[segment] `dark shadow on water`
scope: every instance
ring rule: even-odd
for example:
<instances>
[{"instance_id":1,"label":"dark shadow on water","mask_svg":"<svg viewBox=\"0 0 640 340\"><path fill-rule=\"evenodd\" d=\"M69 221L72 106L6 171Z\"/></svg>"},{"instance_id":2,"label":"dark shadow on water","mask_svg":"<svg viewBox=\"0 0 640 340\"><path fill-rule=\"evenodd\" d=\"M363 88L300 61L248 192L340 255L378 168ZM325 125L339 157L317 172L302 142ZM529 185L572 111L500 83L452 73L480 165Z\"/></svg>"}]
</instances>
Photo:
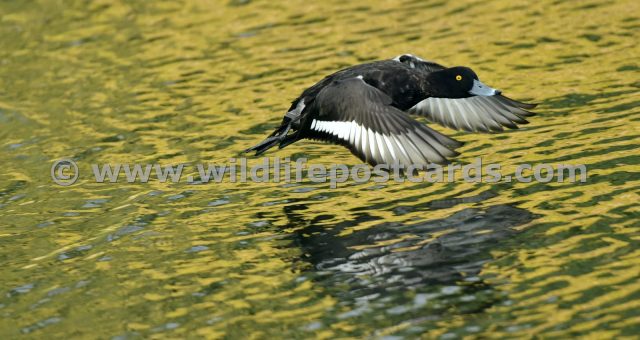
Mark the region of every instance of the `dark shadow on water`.
<instances>
[{"instance_id":1,"label":"dark shadow on water","mask_svg":"<svg viewBox=\"0 0 640 340\"><path fill-rule=\"evenodd\" d=\"M338 235L348 228L372 219L364 215L349 223L342 223L330 228L324 223L311 223L306 227L296 232L296 243L300 245L304 252L306 261L310 262L317 271L341 275L339 282L360 282L359 276L367 276L366 282L376 281L375 287L388 289L424 285L432 282L443 283L451 283L477 275L483 264L492 258L488 252L502 240L508 238L517 233L516 227L534 220L534 215L523 209L507 205L495 205L485 209L468 208L441 219L429 220L413 224L383 223L345 235ZM288 217L292 220L299 220L306 205L293 205L285 208Z\"/></svg>"},{"instance_id":2,"label":"dark shadow on water","mask_svg":"<svg viewBox=\"0 0 640 340\"><path fill-rule=\"evenodd\" d=\"M311 270L302 273L324 288L334 298L338 300L339 310L332 314L331 319L385 317L378 322L393 324L399 320L408 321L415 325L445 317L448 310L455 309L458 314L477 313L498 303L501 299L493 288L479 275L484 265L493 259L490 250L509 248L503 243L519 232L517 228L537 218L527 210L509 205L497 205L486 207L464 209L444 218L427 220L409 224L384 222L348 233L361 224L379 219L364 212L350 221L330 225L332 218L320 217L310 221L303 218L309 207L304 204L285 206L285 212L292 228L296 229L293 242L303 250L303 262L310 264Z\"/></svg>"}]
</instances>

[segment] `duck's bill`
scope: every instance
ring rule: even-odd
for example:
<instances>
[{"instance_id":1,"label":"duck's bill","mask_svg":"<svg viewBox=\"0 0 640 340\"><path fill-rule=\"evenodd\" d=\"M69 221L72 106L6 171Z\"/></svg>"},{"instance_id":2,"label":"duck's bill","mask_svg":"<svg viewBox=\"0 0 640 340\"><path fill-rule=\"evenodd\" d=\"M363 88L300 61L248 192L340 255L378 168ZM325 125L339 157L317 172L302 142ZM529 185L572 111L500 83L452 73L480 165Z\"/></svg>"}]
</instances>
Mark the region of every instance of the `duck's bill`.
<instances>
[{"instance_id":1,"label":"duck's bill","mask_svg":"<svg viewBox=\"0 0 640 340\"><path fill-rule=\"evenodd\" d=\"M474 80L473 86L469 92L470 94L478 96L490 96L497 95L501 93L501 91L490 87L483 83L478 80Z\"/></svg>"}]
</instances>

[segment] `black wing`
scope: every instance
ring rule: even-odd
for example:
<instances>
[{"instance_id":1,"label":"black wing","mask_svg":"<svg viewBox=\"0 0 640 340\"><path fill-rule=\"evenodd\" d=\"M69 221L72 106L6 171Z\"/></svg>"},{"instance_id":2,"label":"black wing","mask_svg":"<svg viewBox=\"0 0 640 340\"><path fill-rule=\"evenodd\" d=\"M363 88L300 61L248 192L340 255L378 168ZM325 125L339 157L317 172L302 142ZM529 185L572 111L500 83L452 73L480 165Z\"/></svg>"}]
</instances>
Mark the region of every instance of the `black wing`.
<instances>
[{"instance_id":1,"label":"black wing","mask_svg":"<svg viewBox=\"0 0 640 340\"><path fill-rule=\"evenodd\" d=\"M454 129L475 132L503 131L503 126L513 129L519 128L516 124L529 124L525 117L531 116L535 114L527 110L534 108L537 104L529 104L516 101L499 94L491 96L476 96L455 99L430 97L423 100L410 109L409 112L426 116L429 120Z\"/></svg>"},{"instance_id":2,"label":"black wing","mask_svg":"<svg viewBox=\"0 0 640 340\"><path fill-rule=\"evenodd\" d=\"M453 157L459 154L452 149L460 147L461 143L411 119L406 113L392 106L392 99L376 88L364 82L360 76L331 83L320 91L311 108L311 114L305 124L309 130L308 137L328 141L348 147L356 156L372 165L399 163L406 167L410 165L425 166L430 163L444 164L448 162L446 157Z\"/></svg>"}]
</instances>

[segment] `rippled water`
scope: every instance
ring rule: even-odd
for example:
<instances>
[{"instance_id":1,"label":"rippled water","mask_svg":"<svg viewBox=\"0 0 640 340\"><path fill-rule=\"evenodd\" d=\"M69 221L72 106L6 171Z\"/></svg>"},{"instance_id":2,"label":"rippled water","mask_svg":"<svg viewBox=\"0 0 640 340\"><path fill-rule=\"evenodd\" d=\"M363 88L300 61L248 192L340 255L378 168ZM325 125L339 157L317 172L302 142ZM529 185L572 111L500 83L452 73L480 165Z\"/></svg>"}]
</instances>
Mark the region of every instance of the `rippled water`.
<instances>
[{"instance_id":1,"label":"rippled water","mask_svg":"<svg viewBox=\"0 0 640 340\"><path fill-rule=\"evenodd\" d=\"M530 336L541 333L549 337L587 335L597 338L640 334L640 239L639 74L640 5L637 1L541 2L534 3L497 1L463 2L422 1L349 3L340 1L275 3L264 1L198 1L127 4L123 1L0 3L0 138L2 169L0 179L0 337L77 336L135 338L140 336L247 337L425 336L431 338ZM69 188L54 185L49 175L52 161L71 156L87 174L91 163L163 163L223 162L262 139L279 121L293 98L324 75L347 65L395 56L406 51L448 65L469 65L487 82L515 98L540 103L538 114L525 129L492 135L471 135L439 129L466 143L458 160L466 164L481 156L486 163L500 162L508 175L519 163L586 164L590 174L587 183L388 183L384 185L347 183L332 191L327 184L229 183L198 185L183 183L111 184L94 182L85 177ZM270 155L308 157L311 162L358 164L357 159L341 148L307 141Z\"/></svg>"}]
</instances>

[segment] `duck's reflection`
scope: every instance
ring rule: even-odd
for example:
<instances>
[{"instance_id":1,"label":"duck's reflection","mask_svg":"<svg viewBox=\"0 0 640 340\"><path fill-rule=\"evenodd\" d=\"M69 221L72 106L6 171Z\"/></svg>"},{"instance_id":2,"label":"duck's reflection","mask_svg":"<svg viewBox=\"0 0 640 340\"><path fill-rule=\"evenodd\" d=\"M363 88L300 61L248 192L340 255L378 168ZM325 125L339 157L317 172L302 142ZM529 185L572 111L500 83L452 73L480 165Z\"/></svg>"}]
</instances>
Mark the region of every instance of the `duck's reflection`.
<instances>
[{"instance_id":1,"label":"duck's reflection","mask_svg":"<svg viewBox=\"0 0 640 340\"><path fill-rule=\"evenodd\" d=\"M483 208L466 208L445 218L429 220L410 224L385 222L345 234L346 229L354 230L356 225L375 219L364 212L352 221L331 225L327 223L333 219L329 216L320 216L311 221L306 221L303 216L308 206L300 204L286 207L285 211L292 226L297 226L296 241L304 251L304 260L310 263L314 269L313 276L330 288L342 287L335 291L343 305L349 305L367 297L381 297L395 295L389 293L410 290L420 292L447 291L470 295L489 288L478 275L486 262L493 259L489 250L506 247L500 244L518 232L517 228L531 221L535 216L526 210L509 205L496 205ZM482 309L493 302L485 301L475 307ZM386 307L397 305L401 301L389 302Z\"/></svg>"}]
</instances>

